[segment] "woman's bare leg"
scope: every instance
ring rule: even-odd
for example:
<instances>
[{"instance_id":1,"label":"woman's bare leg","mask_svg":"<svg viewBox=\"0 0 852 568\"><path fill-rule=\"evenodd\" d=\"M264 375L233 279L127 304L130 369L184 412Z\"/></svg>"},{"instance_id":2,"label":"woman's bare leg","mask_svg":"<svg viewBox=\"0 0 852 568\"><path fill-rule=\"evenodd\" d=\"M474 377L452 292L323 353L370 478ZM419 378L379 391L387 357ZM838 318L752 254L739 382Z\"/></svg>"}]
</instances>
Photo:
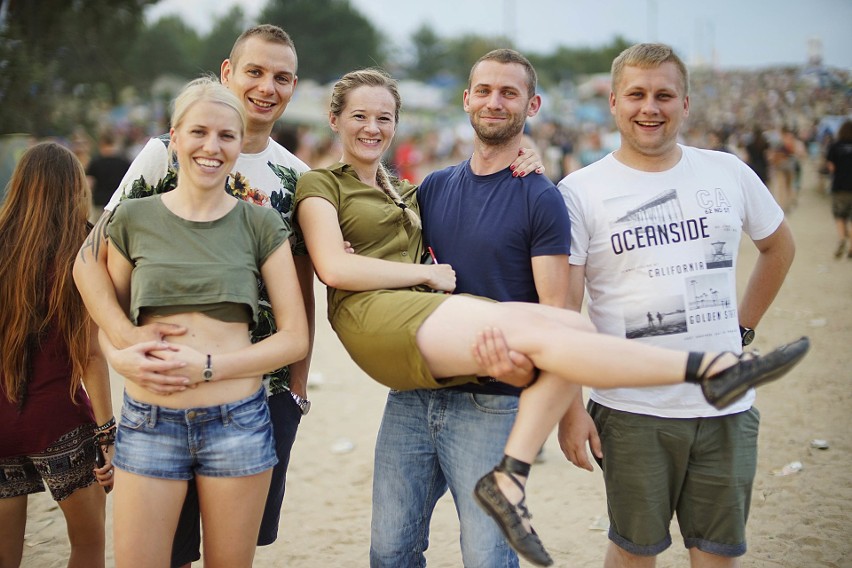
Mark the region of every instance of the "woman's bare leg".
<instances>
[{"instance_id":1,"label":"woman's bare leg","mask_svg":"<svg viewBox=\"0 0 852 568\"><path fill-rule=\"evenodd\" d=\"M67 498L57 503L65 516L71 549L68 568L103 568L105 564L105 518L106 494L100 485L94 483L86 487L75 491Z\"/></svg>"},{"instance_id":2,"label":"woman's bare leg","mask_svg":"<svg viewBox=\"0 0 852 568\"><path fill-rule=\"evenodd\" d=\"M540 370L551 372L568 382L601 388L654 386L680 383L684 381L687 353L665 349L598 333L585 317L573 311L534 304L520 303L494 303L455 295L442 304L422 325L417 334L418 345L434 377L445 377L482 373L473 356L471 348L479 332L488 327L500 328L510 349L528 356Z\"/></svg>"},{"instance_id":3,"label":"woman's bare leg","mask_svg":"<svg viewBox=\"0 0 852 568\"><path fill-rule=\"evenodd\" d=\"M549 565L552 561L529 523L529 516L524 501L524 488L531 464L542 443L578 394L576 385L585 384L597 387L635 387L683 383L686 378L689 353L664 349L599 333L578 313L540 305L517 303L493 303L457 296L447 300L422 324L417 335L418 346L434 376L443 377L483 373L474 356L473 345L480 330L491 327L501 330L508 348L527 356L542 372L538 382L526 390L501 464L478 481L473 493L483 509L496 520L514 549L534 564ZM804 337L788 352L787 346L772 353L774 367L761 365L765 360L747 364L752 375L740 375L737 371L721 376L720 388L709 391L714 401L724 404L748 385L742 378L771 380L801 359L809 345ZM708 352L689 372L693 382L703 377L717 354ZM713 371L721 371L739 360L734 354L723 354Z\"/></svg>"},{"instance_id":4,"label":"woman's bare leg","mask_svg":"<svg viewBox=\"0 0 852 568\"><path fill-rule=\"evenodd\" d=\"M0 532L0 568L15 567L20 566L22 556L27 516L27 509L28 495L0 499L0 524L3 528Z\"/></svg>"},{"instance_id":5,"label":"woman's bare leg","mask_svg":"<svg viewBox=\"0 0 852 568\"><path fill-rule=\"evenodd\" d=\"M198 476L196 480L198 488L203 530L204 568L250 568L255 554L258 535L272 473L270 469L259 474L241 477L216 477Z\"/></svg>"},{"instance_id":6,"label":"woman's bare leg","mask_svg":"<svg viewBox=\"0 0 852 568\"><path fill-rule=\"evenodd\" d=\"M524 390L521 395L515 424L506 442L505 453L510 456L526 463L533 463L539 450L555 427L567 411L574 399L583 393L579 385L566 382L560 378L544 371L534 385Z\"/></svg>"},{"instance_id":7,"label":"woman's bare leg","mask_svg":"<svg viewBox=\"0 0 852 568\"><path fill-rule=\"evenodd\" d=\"M170 564L172 546L180 512L187 492L187 482L147 477L134 474L115 468L115 489L113 493L113 522L116 568L161 568Z\"/></svg>"}]
</instances>

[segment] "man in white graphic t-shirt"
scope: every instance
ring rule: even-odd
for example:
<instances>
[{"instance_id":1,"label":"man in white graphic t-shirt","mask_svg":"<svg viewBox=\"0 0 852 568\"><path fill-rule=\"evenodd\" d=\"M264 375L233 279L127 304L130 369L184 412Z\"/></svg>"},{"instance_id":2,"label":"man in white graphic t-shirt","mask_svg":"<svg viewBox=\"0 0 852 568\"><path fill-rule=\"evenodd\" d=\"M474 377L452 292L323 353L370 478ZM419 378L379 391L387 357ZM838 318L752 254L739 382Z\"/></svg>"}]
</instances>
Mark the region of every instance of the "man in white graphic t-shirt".
<instances>
[{"instance_id":1,"label":"man in white graphic t-shirt","mask_svg":"<svg viewBox=\"0 0 852 568\"><path fill-rule=\"evenodd\" d=\"M678 145L677 134L689 112L688 75L685 65L667 45L641 43L624 51L613 63L610 108L622 138L617 151L563 179L559 185L568 207L572 226L569 281L571 307L579 311L587 289L589 315L600 332L685 351L741 351L780 288L794 257L794 242L783 213L759 178L734 155ZM692 567L735 567L746 550L745 529L756 466L759 414L753 406L754 392L721 411L708 404L695 384L638 389L592 389L587 414L579 397L560 424L559 439L564 453L576 466L592 470L586 447L587 441L604 473L610 518L609 545L604 566L653 567L656 556L671 545L669 528L675 512ZM740 239L743 232L755 243L760 255L741 301L737 300L735 270Z\"/></svg>"}]
</instances>

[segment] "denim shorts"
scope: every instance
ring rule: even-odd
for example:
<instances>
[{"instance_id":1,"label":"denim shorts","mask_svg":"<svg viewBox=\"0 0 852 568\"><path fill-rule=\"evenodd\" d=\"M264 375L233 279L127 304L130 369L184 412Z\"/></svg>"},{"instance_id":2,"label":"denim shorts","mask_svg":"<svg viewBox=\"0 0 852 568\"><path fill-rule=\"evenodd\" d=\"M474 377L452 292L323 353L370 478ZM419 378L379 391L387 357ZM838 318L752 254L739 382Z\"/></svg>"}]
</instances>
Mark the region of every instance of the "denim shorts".
<instances>
[{"instance_id":1,"label":"denim shorts","mask_svg":"<svg viewBox=\"0 0 852 568\"><path fill-rule=\"evenodd\" d=\"M188 480L197 475L213 477L237 477L253 475L273 467L277 462L274 447L273 431L265 391L262 387L253 395L244 399L216 406L181 409L174 409L140 402L125 394L116 441L115 466L125 471L144 476L166 479Z\"/></svg>"}]
</instances>

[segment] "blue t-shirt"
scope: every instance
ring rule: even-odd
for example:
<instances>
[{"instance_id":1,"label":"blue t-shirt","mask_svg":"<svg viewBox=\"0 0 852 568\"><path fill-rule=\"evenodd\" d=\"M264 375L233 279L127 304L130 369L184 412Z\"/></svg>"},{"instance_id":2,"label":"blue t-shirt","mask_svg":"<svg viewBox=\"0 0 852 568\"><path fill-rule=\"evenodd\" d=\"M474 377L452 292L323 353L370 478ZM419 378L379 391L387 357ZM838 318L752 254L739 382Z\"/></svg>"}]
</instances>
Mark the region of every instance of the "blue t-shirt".
<instances>
[{"instance_id":1,"label":"blue t-shirt","mask_svg":"<svg viewBox=\"0 0 852 568\"><path fill-rule=\"evenodd\" d=\"M479 176L472 173L469 160L428 175L418 190L418 198L423 224L424 243L432 247L439 262L451 264L456 272L457 282L455 292L473 294L501 301L538 302L531 261L532 257L550 255L568 255L570 248L570 220L560 193L546 176L536 174L516 179L508 168L492 174ZM454 388L472 391L518 395L521 390L498 382L488 382L484 386L466 385Z\"/></svg>"}]
</instances>

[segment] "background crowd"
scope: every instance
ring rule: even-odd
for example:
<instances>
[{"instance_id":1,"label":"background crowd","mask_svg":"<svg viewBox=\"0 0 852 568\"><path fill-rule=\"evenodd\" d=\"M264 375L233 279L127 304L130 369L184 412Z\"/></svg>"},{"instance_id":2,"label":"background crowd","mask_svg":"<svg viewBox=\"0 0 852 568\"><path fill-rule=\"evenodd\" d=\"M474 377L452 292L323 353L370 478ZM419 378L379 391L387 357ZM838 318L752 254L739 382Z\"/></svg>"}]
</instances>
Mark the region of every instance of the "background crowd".
<instances>
[{"instance_id":1,"label":"background crowd","mask_svg":"<svg viewBox=\"0 0 852 568\"><path fill-rule=\"evenodd\" d=\"M792 169L790 192L775 196L786 210L795 205L795 190L800 186L801 160L814 160L820 170L822 187L828 191L830 177L823 158L852 107L852 73L811 64L793 68L769 68L756 72L695 70L691 77L692 113L680 136L682 142L696 147L726 150L739 156L763 176L783 176ZM545 161L547 175L555 182L569 173L594 161L617 147L618 137L606 110L608 86L590 96L581 99L577 88L543 95L561 101L564 113L546 104L541 114L528 122L529 144L534 144ZM452 89L446 93L441 111L402 107L400 130L389 153L391 169L418 184L427 173L457 162L470 154L472 142L465 115L457 111ZM160 103L152 102L146 105L104 113L94 131L81 127L52 138L71 148L84 164L93 182L94 207L103 207L102 192L94 185L98 177L126 168L151 136L167 129L167 117L156 111ZM311 167L323 167L336 162L341 151L323 123L323 107L331 87L305 81L296 90L287 115L278 122L272 136ZM34 137L13 135L0 137L0 148L14 153L33 141ZM749 147L760 137L765 145L750 154ZM317 113L311 120L301 120L308 108ZM136 120L131 117L160 115L157 119ZM11 172L0 169L3 185Z\"/></svg>"}]
</instances>

